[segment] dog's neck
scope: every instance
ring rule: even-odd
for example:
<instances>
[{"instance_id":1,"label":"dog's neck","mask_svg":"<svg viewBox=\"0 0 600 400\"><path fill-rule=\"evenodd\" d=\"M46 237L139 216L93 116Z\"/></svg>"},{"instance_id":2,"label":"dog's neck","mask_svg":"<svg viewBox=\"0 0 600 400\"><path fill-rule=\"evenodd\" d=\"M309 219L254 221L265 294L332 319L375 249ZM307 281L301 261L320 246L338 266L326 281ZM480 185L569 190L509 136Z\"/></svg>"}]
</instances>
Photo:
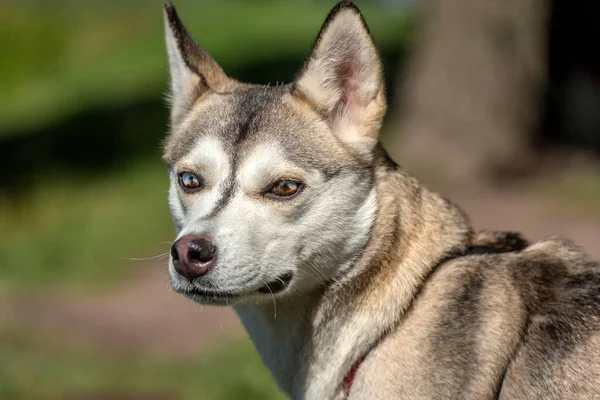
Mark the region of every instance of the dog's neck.
<instances>
[{"instance_id":1,"label":"dog's neck","mask_svg":"<svg viewBox=\"0 0 600 400\"><path fill-rule=\"evenodd\" d=\"M398 324L428 275L443 259L464 252L469 244L472 233L465 216L461 211L438 195L425 189L391 162L382 151L375 173L378 206L371 236L359 259L344 277L309 294L298 295L259 305L241 304L235 307L262 358L283 390L296 399L330 399L343 398L343 380L354 364L374 346L384 333Z\"/></svg>"}]
</instances>

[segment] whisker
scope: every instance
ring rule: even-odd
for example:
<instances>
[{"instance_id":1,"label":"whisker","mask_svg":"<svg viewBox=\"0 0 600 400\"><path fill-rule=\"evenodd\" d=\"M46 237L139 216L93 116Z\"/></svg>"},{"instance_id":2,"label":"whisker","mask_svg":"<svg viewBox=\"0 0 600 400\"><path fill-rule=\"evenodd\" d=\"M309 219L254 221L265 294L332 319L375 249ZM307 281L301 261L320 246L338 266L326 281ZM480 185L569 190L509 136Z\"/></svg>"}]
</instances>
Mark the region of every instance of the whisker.
<instances>
[{"instance_id":1,"label":"whisker","mask_svg":"<svg viewBox=\"0 0 600 400\"><path fill-rule=\"evenodd\" d=\"M311 268L308 270L302 271L313 278L322 285L324 284L324 281L317 275L311 272L312 268Z\"/></svg>"},{"instance_id":2,"label":"whisker","mask_svg":"<svg viewBox=\"0 0 600 400\"><path fill-rule=\"evenodd\" d=\"M143 261L159 259L170 256L169 255L169 253L165 253L154 256L139 258L124 258L125 260L134 261Z\"/></svg>"},{"instance_id":3,"label":"whisker","mask_svg":"<svg viewBox=\"0 0 600 400\"><path fill-rule=\"evenodd\" d=\"M322 284L326 284L326 283L329 279L321 270L318 266L312 262L308 262L306 265L313 271L318 274L316 275L318 276L313 276Z\"/></svg>"},{"instance_id":4,"label":"whisker","mask_svg":"<svg viewBox=\"0 0 600 400\"><path fill-rule=\"evenodd\" d=\"M268 285L263 279L259 277L259 280L266 286L269 291L271 295L274 307L274 319L276 319L277 314L276 301L273 293L271 289ZM283 281L279 278L277 279L283 283Z\"/></svg>"}]
</instances>

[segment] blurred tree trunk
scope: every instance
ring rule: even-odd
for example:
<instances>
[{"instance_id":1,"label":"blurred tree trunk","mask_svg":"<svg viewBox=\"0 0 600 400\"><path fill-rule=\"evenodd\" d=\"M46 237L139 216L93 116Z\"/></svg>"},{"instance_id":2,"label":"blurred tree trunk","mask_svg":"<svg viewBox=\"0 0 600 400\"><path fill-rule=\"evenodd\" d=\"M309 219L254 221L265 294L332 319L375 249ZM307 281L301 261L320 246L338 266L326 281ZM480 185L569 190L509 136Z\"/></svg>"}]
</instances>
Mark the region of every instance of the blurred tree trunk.
<instances>
[{"instance_id":1,"label":"blurred tree trunk","mask_svg":"<svg viewBox=\"0 0 600 400\"><path fill-rule=\"evenodd\" d=\"M392 150L402 164L444 171L448 178L469 179L481 179L525 173L535 160L531 144L541 109L541 99L546 81L548 4L545 0L423 0L423 25L400 92L400 101L395 108L399 131Z\"/></svg>"}]
</instances>

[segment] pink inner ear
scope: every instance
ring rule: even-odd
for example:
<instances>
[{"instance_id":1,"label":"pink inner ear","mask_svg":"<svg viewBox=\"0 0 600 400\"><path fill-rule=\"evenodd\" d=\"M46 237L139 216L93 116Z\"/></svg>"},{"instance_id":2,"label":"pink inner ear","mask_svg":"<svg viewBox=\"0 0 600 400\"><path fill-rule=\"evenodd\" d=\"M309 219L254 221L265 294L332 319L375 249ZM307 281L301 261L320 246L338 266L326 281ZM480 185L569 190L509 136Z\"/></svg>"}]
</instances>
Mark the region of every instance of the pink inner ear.
<instances>
[{"instance_id":1,"label":"pink inner ear","mask_svg":"<svg viewBox=\"0 0 600 400\"><path fill-rule=\"evenodd\" d=\"M337 72L338 81L342 96L341 99L342 106L345 108L345 112L352 118L352 111L354 107L356 99L356 93L358 89L358 81L356 78L357 72L355 63L350 58L342 61L338 67Z\"/></svg>"}]
</instances>

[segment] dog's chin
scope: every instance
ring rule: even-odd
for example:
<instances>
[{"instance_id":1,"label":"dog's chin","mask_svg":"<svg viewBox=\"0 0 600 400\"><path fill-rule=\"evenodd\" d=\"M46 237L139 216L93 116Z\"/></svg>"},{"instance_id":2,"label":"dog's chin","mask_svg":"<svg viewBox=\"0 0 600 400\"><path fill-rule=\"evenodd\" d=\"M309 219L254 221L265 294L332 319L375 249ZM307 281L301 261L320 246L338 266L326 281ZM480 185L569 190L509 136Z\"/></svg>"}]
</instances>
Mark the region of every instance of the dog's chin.
<instances>
[{"instance_id":1,"label":"dog's chin","mask_svg":"<svg viewBox=\"0 0 600 400\"><path fill-rule=\"evenodd\" d=\"M265 296L273 296L277 294L283 294L289 287L292 281L293 275L290 271L255 289L225 290L221 291L217 288L205 289L190 285L183 286L177 285L172 285L175 291L182 294L198 303L208 305L231 305L251 299L259 299Z\"/></svg>"}]
</instances>

